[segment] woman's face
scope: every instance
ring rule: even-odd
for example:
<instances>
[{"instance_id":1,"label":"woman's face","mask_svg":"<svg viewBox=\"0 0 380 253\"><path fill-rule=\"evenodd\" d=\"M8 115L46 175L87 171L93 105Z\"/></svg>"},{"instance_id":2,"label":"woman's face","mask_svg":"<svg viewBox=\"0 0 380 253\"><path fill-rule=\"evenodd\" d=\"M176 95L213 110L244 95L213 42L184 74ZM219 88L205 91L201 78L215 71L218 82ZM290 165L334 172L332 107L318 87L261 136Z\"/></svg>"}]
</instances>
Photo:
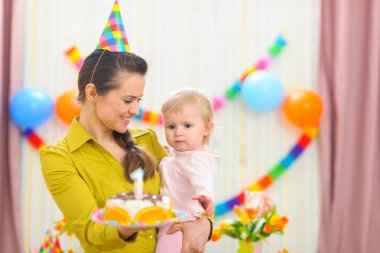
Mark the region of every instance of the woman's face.
<instances>
[{"instance_id":1,"label":"woman's face","mask_svg":"<svg viewBox=\"0 0 380 253\"><path fill-rule=\"evenodd\" d=\"M145 83L145 79L143 75L136 73L121 72L117 78L119 86L118 88L111 90L104 96L98 96L96 104L96 110L98 118L106 128L123 134L127 129L127 127L132 117L139 114L139 103L143 94Z\"/></svg>"}]
</instances>

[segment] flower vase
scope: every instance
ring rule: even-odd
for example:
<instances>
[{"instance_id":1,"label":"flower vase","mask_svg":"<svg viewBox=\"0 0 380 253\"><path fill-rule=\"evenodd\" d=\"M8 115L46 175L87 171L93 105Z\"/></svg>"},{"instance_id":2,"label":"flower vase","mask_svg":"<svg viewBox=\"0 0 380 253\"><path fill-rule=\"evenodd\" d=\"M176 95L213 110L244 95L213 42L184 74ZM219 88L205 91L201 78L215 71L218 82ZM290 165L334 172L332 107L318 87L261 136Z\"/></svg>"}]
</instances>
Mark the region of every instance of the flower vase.
<instances>
[{"instance_id":1,"label":"flower vase","mask_svg":"<svg viewBox=\"0 0 380 253\"><path fill-rule=\"evenodd\" d=\"M248 242L244 240L239 240L239 247L237 252L240 253L262 253L262 242Z\"/></svg>"},{"instance_id":2,"label":"flower vase","mask_svg":"<svg viewBox=\"0 0 380 253\"><path fill-rule=\"evenodd\" d=\"M262 253L262 247L263 245L262 244L264 243L260 242L254 242L256 243L252 243L253 248L254 246L254 251L252 252L257 253Z\"/></svg>"}]
</instances>

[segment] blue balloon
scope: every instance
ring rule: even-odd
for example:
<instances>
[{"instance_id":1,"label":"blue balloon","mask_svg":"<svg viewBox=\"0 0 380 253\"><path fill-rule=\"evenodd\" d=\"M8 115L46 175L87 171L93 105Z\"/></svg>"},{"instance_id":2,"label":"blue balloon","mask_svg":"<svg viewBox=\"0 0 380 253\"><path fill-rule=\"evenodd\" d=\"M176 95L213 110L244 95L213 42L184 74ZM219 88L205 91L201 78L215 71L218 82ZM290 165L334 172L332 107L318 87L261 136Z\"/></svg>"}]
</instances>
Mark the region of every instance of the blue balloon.
<instances>
[{"instance_id":1,"label":"blue balloon","mask_svg":"<svg viewBox=\"0 0 380 253\"><path fill-rule=\"evenodd\" d=\"M42 90L34 88L27 88L20 91L15 95L10 103L10 114L11 118L16 125L22 128L30 128L32 129L39 125L45 121L50 117L54 110L54 102L50 96Z\"/></svg>"},{"instance_id":2,"label":"blue balloon","mask_svg":"<svg viewBox=\"0 0 380 253\"><path fill-rule=\"evenodd\" d=\"M281 81L277 77L270 73L266 71L258 71L249 75L245 80L242 85L241 93L243 100L250 109L259 112L266 112L271 111L281 106L281 104L284 98L284 90Z\"/></svg>"}]
</instances>

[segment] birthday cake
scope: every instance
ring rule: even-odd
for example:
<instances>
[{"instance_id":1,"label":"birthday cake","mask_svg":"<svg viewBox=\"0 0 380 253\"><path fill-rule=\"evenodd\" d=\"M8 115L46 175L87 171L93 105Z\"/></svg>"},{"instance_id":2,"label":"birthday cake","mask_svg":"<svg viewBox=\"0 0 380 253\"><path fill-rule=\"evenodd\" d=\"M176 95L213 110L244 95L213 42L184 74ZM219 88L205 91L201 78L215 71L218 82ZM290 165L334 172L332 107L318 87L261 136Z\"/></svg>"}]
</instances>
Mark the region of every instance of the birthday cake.
<instances>
[{"instance_id":1,"label":"birthday cake","mask_svg":"<svg viewBox=\"0 0 380 253\"><path fill-rule=\"evenodd\" d=\"M106 201L106 205L104 209L103 219L106 221L115 221L122 225L127 225L133 223L154 224L165 221L173 216L172 207L172 202L169 196L145 193L137 196L132 192L130 193L122 193L112 196Z\"/></svg>"}]
</instances>

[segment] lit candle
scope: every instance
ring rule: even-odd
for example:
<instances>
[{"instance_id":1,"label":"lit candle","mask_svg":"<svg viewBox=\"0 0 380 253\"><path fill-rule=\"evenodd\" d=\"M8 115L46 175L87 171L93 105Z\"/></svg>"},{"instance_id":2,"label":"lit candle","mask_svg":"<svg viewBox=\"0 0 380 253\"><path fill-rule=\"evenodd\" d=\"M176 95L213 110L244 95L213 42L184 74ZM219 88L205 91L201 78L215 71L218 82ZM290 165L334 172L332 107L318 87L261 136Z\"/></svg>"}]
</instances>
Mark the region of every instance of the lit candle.
<instances>
[{"instance_id":1,"label":"lit candle","mask_svg":"<svg viewBox=\"0 0 380 253\"><path fill-rule=\"evenodd\" d=\"M144 173L143 169L139 168L138 168L130 174L130 178L134 181L134 192L135 196L140 197L143 195L143 177Z\"/></svg>"}]
</instances>

